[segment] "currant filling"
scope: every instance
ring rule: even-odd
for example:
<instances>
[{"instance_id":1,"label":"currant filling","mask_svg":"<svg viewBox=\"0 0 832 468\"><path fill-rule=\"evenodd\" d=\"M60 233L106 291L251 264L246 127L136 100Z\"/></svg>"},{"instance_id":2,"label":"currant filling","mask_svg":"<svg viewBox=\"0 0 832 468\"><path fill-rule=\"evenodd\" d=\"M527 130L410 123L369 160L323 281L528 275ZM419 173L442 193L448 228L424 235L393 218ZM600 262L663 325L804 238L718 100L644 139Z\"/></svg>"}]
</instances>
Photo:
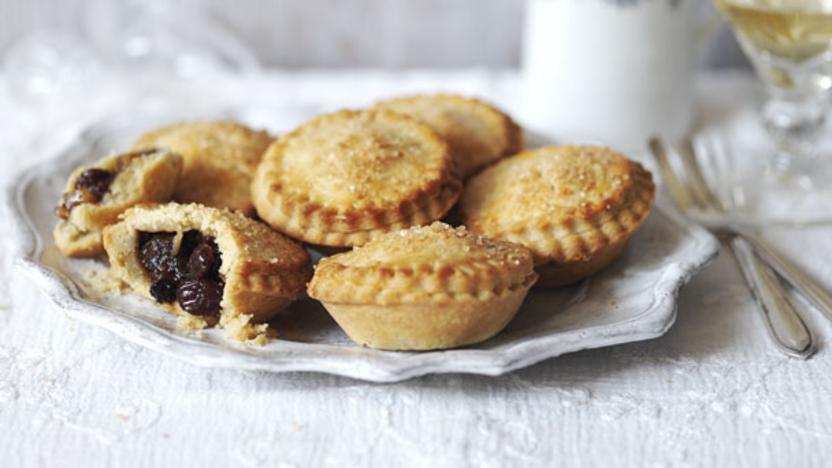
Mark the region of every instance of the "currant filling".
<instances>
[{"instance_id":1,"label":"currant filling","mask_svg":"<svg viewBox=\"0 0 832 468\"><path fill-rule=\"evenodd\" d=\"M65 193L63 197L60 205L56 210L57 215L63 219L67 219L72 208L83 203L98 203L108 191L114 176L112 172L97 168L93 168L84 171L78 177L75 182L73 191Z\"/></svg>"},{"instance_id":2,"label":"currant filling","mask_svg":"<svg viewBox=\"0 0 832 468\"><path fill-rule=\"evenodd\" d=\"M109 190L111 184L118 172L128 165L134 158L145 156L155 153L157 149L147 149L139 151L128 153L119 158L115 171L110 171L98 168L87 169L80 174L76 180L74 186L74 190L64 193L60 204L56 209L56 214L62 219L68 219L70 211L76 206L85 203L98 203Z\"/></svg>"},{"instance_id":3,"label":"currant filling","mask_svg":"<svg viewBox=\"0 0 832 468\"><path fill-rule=\"evenodd\" d=\"M160 303L172 303L176 300L182 309L193 315L212 315L219 311L223 293L224 283L219 274L219 269L222 263L220 252L213 237L202 235L199 231L191 230L183 234L178 253L173 253L175 233L154 233L140 232L138 250L139 261L151 278L150 295Z\"/></svg>"}]
</instances>

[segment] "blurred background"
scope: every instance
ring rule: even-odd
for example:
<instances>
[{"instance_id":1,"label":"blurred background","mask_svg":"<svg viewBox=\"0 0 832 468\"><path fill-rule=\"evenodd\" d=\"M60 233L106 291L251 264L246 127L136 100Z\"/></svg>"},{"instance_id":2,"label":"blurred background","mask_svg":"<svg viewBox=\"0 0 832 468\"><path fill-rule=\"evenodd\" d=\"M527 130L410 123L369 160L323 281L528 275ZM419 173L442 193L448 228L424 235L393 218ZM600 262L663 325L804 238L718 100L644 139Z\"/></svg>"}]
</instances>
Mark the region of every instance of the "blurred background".
<instances>
[{"instance_id":1,"label":"blurred background","mask_svg":"<svg viewBox=\"0 0 832 468\"><path fill-rule=\"evenodd\" d=\"M521 56L524 0L233 0L0 0L0 55L4 55L35 32L61 32L58 42L84 43L100 62L119 64L125 52L134 58L153 45L129 36L162 36L171 34L188 36L191 47L206 46L205 42L218 41L212 47L223 47L230 60L247 62L251 58L264 67L300 68L361 67L392 68L451 68L472 67L511 68L520 66ZM722 25L701 65L713 68L744 66L746 62L726 26Z\"/></svg>"}]
</instances>

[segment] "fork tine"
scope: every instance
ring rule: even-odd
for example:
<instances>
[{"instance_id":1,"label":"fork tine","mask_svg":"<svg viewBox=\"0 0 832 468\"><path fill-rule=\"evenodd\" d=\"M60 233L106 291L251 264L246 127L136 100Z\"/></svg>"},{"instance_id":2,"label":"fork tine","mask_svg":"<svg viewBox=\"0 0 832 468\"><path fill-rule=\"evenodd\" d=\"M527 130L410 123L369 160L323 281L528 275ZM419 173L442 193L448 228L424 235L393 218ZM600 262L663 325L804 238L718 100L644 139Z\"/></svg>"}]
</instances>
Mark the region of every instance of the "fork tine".
<instances>
[{"instance_id":1,"label":"fork tine","mask_svg":"<svg viewBox=\"0 0 832 468\"><path fill-rule=\"evenodd\" d=\"M667 150L663 142L658 137L652 137L649 142L650 152L653 156L661 173L662 177L665 182L669 192L675 203L680 210L684 211L690 208L692 204L692 200L691 195L675 172L667 157Z\"/></svg>"},{"instance_id":2,"label":"fork tine","mask_svg":"<svg viewBox=\"0 0 832 468\"><path fill-rule=\"evenodd\" d=\"M683 141L679 152L693 192L700 200L700 203L720 212L724 212L726 209L725 205L706 181L701 166L696 157L696 149L692 140L688 138Z\"/></svg>"},{"instance_id":3,"label":"fork tine","mask_svg":"<svg viewBox=\"0 0 832 468\"><path fill-rule=\"evenodd\" d=\"M737 159L731 156L727 146L728 143L725 138L715 138L711 137L704 140L704 149L699 155L706 157L711 167L718 168L719 173L719 177L713 179L719 182L715 187L712 183L711 186L717 193L720 199L724 201L725 208L734 210L741 209L746 206L745 194L742 186L736 178L738 172Z\"/></svg>"}]
</instances>

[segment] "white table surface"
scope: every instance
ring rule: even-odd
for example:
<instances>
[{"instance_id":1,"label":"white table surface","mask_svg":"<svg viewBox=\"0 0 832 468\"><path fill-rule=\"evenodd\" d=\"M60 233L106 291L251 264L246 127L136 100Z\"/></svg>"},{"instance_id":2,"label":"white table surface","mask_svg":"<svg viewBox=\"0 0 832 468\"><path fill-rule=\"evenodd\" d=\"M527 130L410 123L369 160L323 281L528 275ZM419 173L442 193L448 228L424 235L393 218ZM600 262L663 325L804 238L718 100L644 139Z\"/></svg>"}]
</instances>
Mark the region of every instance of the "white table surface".
<instances>
[{"instance_id":1,"label":"white table surface","mask_svg":"<svg viewBox=\"0 0 832 468\"><path fill-rule=\"evenodd\" d=\"M819 353L807 362L788 359L773 350L730 255L724 254L682 291L678 321L666 336L655 340L572 354L497 378L442 374L396 384L379 385L316 374L272 375L195 367L127 343L105 331L68 319L2 258L0 301L0 466L166 466L189 467L224 466L605 466L829 466L832 458L832 354L830 350L830 323L811 310L806 315L818 333ZM518 81L513 73L470 71L449 73L306 72L165 86L155 97L181 103L278 105L295 102L328 108L363 104L377 96L437 87L483 95L513 110L517 109ZM128 112L135 93L125 92L118 82L102 81L61 99L24 104L0 89L0 162L5 182L20 164L46 156L87 122L107 114ZM806 230L771 230L768 234L808 271L832 289L832 226ZM717 121L754 96L747 76L703 76L700 92L704 121ZM146 82L137 85L145 92L156 88Z\"/></svg>"}]
</instances>

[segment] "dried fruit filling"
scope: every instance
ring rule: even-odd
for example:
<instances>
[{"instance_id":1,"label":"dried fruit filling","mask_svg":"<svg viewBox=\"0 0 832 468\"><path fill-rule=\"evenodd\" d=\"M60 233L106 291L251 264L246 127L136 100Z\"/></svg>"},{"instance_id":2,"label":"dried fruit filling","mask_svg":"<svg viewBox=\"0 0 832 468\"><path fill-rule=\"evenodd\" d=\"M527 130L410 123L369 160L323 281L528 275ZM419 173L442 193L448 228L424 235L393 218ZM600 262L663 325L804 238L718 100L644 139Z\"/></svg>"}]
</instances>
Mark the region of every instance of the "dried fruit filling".
<instances>
[{"instance_id":1,"label":"dried fruit filling","mask_svg":"<svg viewBox=\"0 0 832 468\"><path fill-rule=\"evenodd\" d=\"M65 193L59 206L56 211L58 216L63 219L67 219L71 210L76 206L83 203L98 203L109 190L111 184L115 174L109 171L96 168L86 170L79 175L75 182L73 191Z\"/></svg>"},{"instance_id":2,"label":"dried fruit filling","mask_svg":"<svg viewBox=\"0 0 832 468\"><path fill-rule=\"evenodd\" d=\"M74 190L64 193L60 204L56 210L56 215L62 219L68 219L70 211L76 206L85 203L97 203L101 201L106 193L110 191L110 186L118 173L134 159L156 153L157 149L147 149L139 151L128 153L120 157L114 170L110 171L98 168L91 168L84 171L77 177L74 186Z\"/></svg>"},{"instance_id":3,"label":"dried fruit filling","mask_svg":"<svg viewBox=\"0 0 832 468\"><path fill-rule=\"evenodd\" d=\"M140 232L138 244L138 256L141 264L151 278L150 294L160 303L172 303L177 301L182 309L193 315L212 315L219 311L223 293L224 283L219 273L222 262L219 250L213 237L202 235L199 231L191 230L182 235L178 251L174 253L176 233L154 233Z\"/></svg>"}]
</instances>

